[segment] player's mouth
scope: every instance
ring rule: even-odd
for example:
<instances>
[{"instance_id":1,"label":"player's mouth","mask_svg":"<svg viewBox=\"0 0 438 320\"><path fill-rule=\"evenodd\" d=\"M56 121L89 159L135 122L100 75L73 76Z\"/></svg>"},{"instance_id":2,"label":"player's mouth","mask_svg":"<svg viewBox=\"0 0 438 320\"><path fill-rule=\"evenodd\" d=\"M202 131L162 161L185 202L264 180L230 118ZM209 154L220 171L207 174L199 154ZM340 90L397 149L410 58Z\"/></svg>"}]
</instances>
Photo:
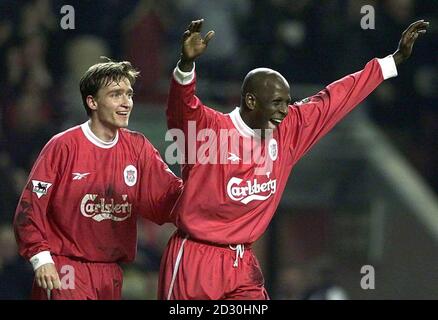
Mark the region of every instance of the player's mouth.
<instances>
[{"instance_id":1,"label":"player's mouth","mask_svg":"<svg viewBox=\"0 0 438 320\"><path fill-rule=\"evenodd\" d=\"M283 118L273 118L269 120L271 121L270 122L276 126L278 126L283 120Z\"/></svg>"},{"instance_id":2,"label":"player's mouth","mask_svg":"<svg viewBox=\"0 0 438 320\"><path fill-rule=\"evenodd\" d=\"M129 115L129 111L117 111L116 114L123 117L128 117Z\"/></svg>"}]
</instances>

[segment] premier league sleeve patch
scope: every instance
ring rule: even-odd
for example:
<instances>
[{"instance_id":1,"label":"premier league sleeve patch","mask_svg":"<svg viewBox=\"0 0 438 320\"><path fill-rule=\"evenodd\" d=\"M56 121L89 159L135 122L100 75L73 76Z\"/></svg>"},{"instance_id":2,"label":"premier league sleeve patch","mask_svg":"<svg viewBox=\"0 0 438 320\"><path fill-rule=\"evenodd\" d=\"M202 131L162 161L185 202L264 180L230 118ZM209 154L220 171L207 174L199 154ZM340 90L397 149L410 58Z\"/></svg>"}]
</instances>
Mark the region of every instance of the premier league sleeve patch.
<instances>
[{"instance_id":1,"label":"premier league sleeve patch","mask_svg":"<svg viewBox=\"0 0 438 320\"><path fill-rule=\"evenodd\" d=\"M36 194L38 198L40 198L45 195L47 194L48 190L52 185L51 183L44 182L36 180L32 180L33 186L33 190L32 192Z\"/></svg>"}]
</instances>

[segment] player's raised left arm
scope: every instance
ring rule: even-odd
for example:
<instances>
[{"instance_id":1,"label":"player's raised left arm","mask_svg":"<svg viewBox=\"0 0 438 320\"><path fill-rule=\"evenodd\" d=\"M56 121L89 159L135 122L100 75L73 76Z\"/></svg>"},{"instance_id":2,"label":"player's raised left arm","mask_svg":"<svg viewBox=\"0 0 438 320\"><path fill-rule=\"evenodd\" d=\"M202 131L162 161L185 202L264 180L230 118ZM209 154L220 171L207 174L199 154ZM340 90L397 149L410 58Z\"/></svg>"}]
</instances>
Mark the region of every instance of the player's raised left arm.
<instances>
[{"instance_id":1,"label":"player's raised left arm","mask_svg":"<svg viewBox=\"0 0 438 320\"><path fill-rule=\"evenodd\" d=\"M420 34L424 34L429 24L422 19L410 25L402 34L397 50L393 54L381 59L373 59L361 70L346 76L328 85L324 90L300 103L296 104L291 108L289 117L291 132L292 136L300 137L300 139L292 139L291 147L294 151L294 162L300 158L322 137L328 132L356 106L371 93L385 80L394 77L398 75L397 66L409 58L412 52L413 45Z\"/></svg>"},{"instance_id":2,"label":"player's raised left arm","mask_svg":"<svg viewBox=\"0 0 438 320\"><path fill-rule=\"evenodd\" d=\"M405 61L409 58L412 52L413 48L415 42L419 36L426 33L429 23L423 20L418 20L410 25L402 34L401 38L399 42L397 50L394 52L393 57L396 65L399 65Z\"/></svg>"}]
</instances>

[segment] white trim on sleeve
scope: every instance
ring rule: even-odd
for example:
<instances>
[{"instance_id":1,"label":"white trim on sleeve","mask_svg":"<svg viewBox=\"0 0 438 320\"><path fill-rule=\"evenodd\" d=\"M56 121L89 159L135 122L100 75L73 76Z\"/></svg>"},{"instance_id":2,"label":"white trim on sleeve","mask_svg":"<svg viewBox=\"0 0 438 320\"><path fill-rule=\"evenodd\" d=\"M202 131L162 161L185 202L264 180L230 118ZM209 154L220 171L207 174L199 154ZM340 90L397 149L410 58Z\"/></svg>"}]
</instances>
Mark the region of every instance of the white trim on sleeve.
<instances>
[{"instance_id":1,"label":"white trim on sleeve","mask_svg":"<svg viewBox=\"0 0 438 320\"><path fill-rule=\"evenodd\" d=\"M187 72L181 71L179 68L178 63L174 70L173 74L174 78L178 83L182 85L186 85L192 82L194 78L195 72L195 62L193 68L191 71Z\"/></svg>"},{"instance_id":2,"label":"white trim on sleeve","mask_svg":"<svg viewBox=\"0 0 438 320\"><path fill-rule=\"evenodd\" d=\"M42 251L30 258L30 261L33 267L33 269L34 271L44 264L50 263L54 264L54 262L49 251Z\"/></svg>"},{"instance_id":3,"label":"white trim on sleeve","mask_svg":"<svg viewBox=\"0 0 438 320\"><path fill-rule=\"evenodd\" d=\"M397 68L394 59L392 55L388 55L387 57L381 59L377 59L382 71L382 73L384 80L394 77L398 76Z\"/></svg>"}]
</instances>

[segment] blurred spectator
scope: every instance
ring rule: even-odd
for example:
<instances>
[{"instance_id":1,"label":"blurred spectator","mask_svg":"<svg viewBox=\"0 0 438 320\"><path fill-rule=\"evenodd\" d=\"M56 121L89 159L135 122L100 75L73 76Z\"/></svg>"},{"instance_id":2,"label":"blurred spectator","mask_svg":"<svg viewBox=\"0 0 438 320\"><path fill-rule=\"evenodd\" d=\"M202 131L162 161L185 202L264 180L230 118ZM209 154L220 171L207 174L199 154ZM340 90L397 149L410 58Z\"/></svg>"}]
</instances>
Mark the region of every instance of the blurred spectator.
<instances>
[{"instance_id":1,"label":"blurred spectator","mask_svg":"<svg viewBox=\"0 0 438 320\"><path fill-rule=\"evenodd\" d=\"M335 266L333 259L328 256L324 255L312 259L304 263L293 263L282 269L278 278L278 294L273 299L296 300L344 300L348 299L348 295L344 288L338 284L336 279L340 276Z\"/></svg>"},{"instance_id":2,"label":"blurred spectator","mask_svg":"<svg viewBox=\"0 0 438 320\"><path fill-rule=\"evenodd\" d=\"M0 135L0 158L0 181L3 181L0 185L0 202L2 205L2 209L0 213L0 224L12 222L12 214L15 210L21 191L25 184L26 180L26 172L22 169L15 166L11 161L9 154L5 151L6 147L2 146L4 140L0 132Z\"/></svg>"},{"instance_id":3,"label":"blurred spectator","mask_svg":"<svg viewBox=\"0 0 438 320\"><path fill-rule=\"evenodd\" d=\"M303 293L301 299L306 300L348 300L348 295L344 288L337 283L336 279L339 275L332 259L326 256L316 258L316 261L313 261L309 269L311 282L309 286Z\"/></svg>"},{"instance_id":4,"label":"blurred spectator","mask_svg":"<svg viewBox=\"0 0 438 320\"><path fill-rule=\"evenodd\" d=\"M59 30L63 35L69 41L79 36L90 35L105 39L108 43L111 53L111 57L117 60L121 60L123 52L121 43L123 43L122 23L124 18L129 15L140 0L117 0L95 1L81 1L67 2L63 0L54 0L52 6L54 12L59 13L61 9L64 5L72 5L75 11L75 30Z\"/></svg>"},{"instance_id":5,"label":"blurred spectator","mask_svg":"<svg viewBox=\"0 0 438 320\"><path fill-rule=\"evenodd\" d=\"M35 34L42 33L47 34L54 30L56 25L55 18L50 6L50 0L35 0L33 1L26 1L22 8L21 13L21 22L19 26L19 35L24 38L30 37Z\"/></svg>"},{"instance_id":6,"label":"blurred spectator","mask_svg":"<svg viewBox=\"0 0 438 320\"><path fill-rule=\"evenodd\" d=\"M245 31L252 58L252 68L264 66L279 70L293 86L294 83L311 82L325 82L331 74L331 67L333 50L330 50L330 38L323 36L322 24L324 20L320 12L331 5L322 6L317 1L307 0L292 1L280 0L271 0L269 1L256 1L254 5L254 14L250 15L245 27ZM336 20L331 19L331 24L336 26ZM275 18L266 19L267 15ZM318 50L309 50L316 47Z\"/></svg>"},{"instance_id":7,"label":"blurred spectator","mask_svg":"<svg viewBox=\"0 0 438 320\"><path fill-rule=\"evenodd\" d=\"M56 102L56 99L48 100L49 94L48 89L44 88L45 82L39 79L44 79L44 74L39 73L39 69L34 69L35 73L28 73L23 80L19 89L17 97L6 105L4 123L4 130L7 143L7 148L14 164L29 170L34 159L42 145L44 145L57 129L56 113L52 104Z\"/></svg>"},{"instance_id":8,"label":"blurred spectator","mask_svg":"<svg viewBox=\"0 0 438 320\"><path fill-rule=\"evenodd\" d=\"M247 0L241 0L237 1L231 0L205 0L201 1L191 0L182 0L175 2L175 9L178 14L178 19L175 25L175 30L181 30L182 26L186 26L187 22L201 18L205 20L203 27L204 31L215 30L216 32L214 38L209 44L209 54L203 57L196 63L200 64L200 69L204 70L203 77L216 80L233 80L240 79L247 70L246 61L248 57L243 53L245 53L241 37L240 28L242 26L239 21L246 20L251 11L251 3ZM179 32L175 44L179 48L181 44L181 36ZM178 53L178 50L174 50L174 55Z\"/></svg>"},{"instance_id":9,"label":"blurred spectator","mask_svg":"<svg viewBox=\"0 0 438 320\"><path fill-rule=\"evenodd\" d=\"M299 266L293 264L286 267L280 271L278 278L278 287L276 296L272 297L273 299L286 300L297 300L301 298L302 294L308 286L308 281L305 269Z\"/></svg>"},{"instance_id":10,"label":"blurred spectator","mask_svg":"<svg viewBox=\"0 0 438 320\"><path fill-rule=\"evenodd\" d=\"M141 70L141 74L135 85L135 97L136 101L141 103L148 102L165 102L167 97L167 68L165 68L167 47L165 36L171 22L168 15L169 9L169 5L168 1L141 0L129 16L124 19L122 48L124 48L124 58L134 64Z\"/></svg>"},{"instance_id":11,"label":"blurred spectator","mask_svg":"<svg viewBox=\"0 0 438 320\"><path fill-rule=\"evenodd\" d=\"M63 83L62 87L63 99L65 106L65 120L63 123L63 129L84 123L88 118L83 108L79 107L82 105L82 98L77 89L82 76L88 68L96 63L101 62L100 56L110 57L111 55L108 44L104 38L100 38L92 35L84 35L82 36L77 36L68 43L65 50L65 60L66 70L65 75L62 79Z\"/></svg>"},{"instance_id":12,"label":"blurred spectator","mask_svg":"<svg viewBox=\"0 0 438 320\"><path fill-rule=\"evenodd\" d=\"M33 277L33 272L29 263L20 258L17 254L17 249L11 224L0 224L0 300L13 299L15 300L20 299L25 299L29 298L29 293L31 289Z\"/></svg>"},{"instance_id":13,"label":"blurred spectator","mask_svg":"<svg viewBox=\"0 0 438 320\"><path fill-rule=\"evenodd\" d=\"M124 276L123 294L124 299L156 299L158 276L160 265L161 255L169 238L176 228L172 225L168 224L161 226L156 225L145 219L141 219L138 224L138 250L136 258L133 264L123 266Z\"/></svg>"}]
</instances>

